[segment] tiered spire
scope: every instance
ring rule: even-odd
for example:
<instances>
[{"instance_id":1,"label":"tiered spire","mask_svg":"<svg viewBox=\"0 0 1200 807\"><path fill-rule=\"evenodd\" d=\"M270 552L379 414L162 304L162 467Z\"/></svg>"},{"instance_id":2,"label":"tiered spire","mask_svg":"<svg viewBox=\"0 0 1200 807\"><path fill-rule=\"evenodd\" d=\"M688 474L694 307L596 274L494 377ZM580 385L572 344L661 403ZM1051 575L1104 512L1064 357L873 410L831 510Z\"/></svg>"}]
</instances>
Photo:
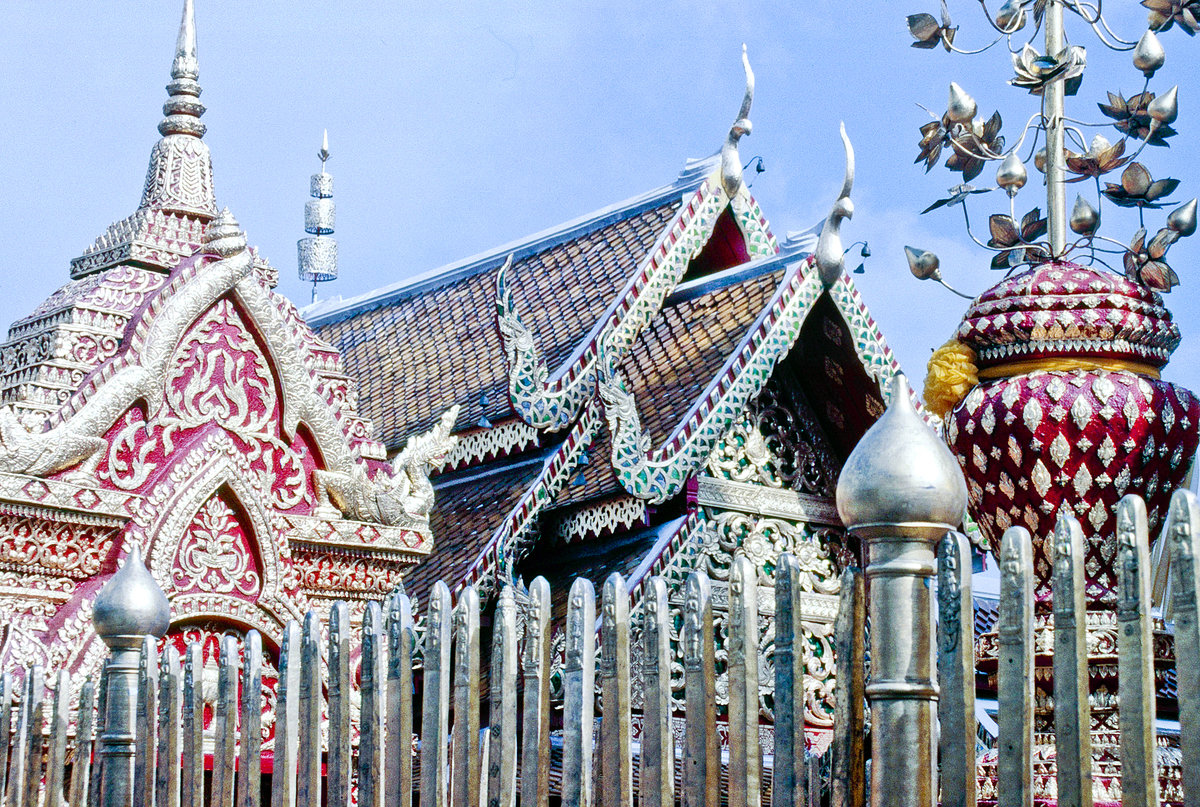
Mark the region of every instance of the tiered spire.
<instances>
[{"instance_id":1,"label":"tiered spire","mask_svg":"<svg viewBox=\"0 0 1200 807\"><path fill-rule=\"evenodd\" d=\"M202 139L206 128L200 119L206 109L201 103L193 0L185 0L171 71L171 81L166 87L169 97L163 107L164 118L157 127L162 137L152 150L141 202L132 215L112 225L82 255L71 262L71 276L76 279L129 261L168 271L200 246L205 226L217 215L210 152Z\"/></svg>"},{"instance_id":2,"label":"tiered spire","mask_svg":"<svg viewBox=\"0 0 1200 807\"><path fill-rule=\"evenodd\" d=\"M301 281L313 283L312 299L315 303L317 283L335 280L338 274L337 261L337 241L330 237L334 231L335 219L335 205L333 201L333 178L325 169L325 165L330 156L327 129L318 156L321 161L321 171L311 176L310 193L312 197L305 205L305 231L311 235L298 241L298 271Z\"/></svg>"},{"instance_id":3,"label":"tiered spire","mask_svg":"<svg viewBox=\"0 0 1200 807\"><path fill-rule=\"evenodd\" d=\"M211 161L208 149L201 139L207 129L200 120L205 110L199 99L202 90L198 82L199 73L193 0L185 0L171 72L171 81L166 87L169 97L163 108L165 117L157 128L164 138L154 147L140 209L157 209L195 215L209 220L217 214L213 188Z\"/></svg>"}]
</instances>

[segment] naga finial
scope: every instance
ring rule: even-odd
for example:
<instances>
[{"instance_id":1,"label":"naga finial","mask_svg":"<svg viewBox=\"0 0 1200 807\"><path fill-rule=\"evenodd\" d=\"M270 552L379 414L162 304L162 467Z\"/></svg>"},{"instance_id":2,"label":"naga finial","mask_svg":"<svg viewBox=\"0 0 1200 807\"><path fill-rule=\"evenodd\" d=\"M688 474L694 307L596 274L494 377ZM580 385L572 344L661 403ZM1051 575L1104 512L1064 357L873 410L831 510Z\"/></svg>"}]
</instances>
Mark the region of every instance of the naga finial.
<instances>
[{"instance_id":1,"label":"naga finial","mask_svg":"<svg viewBox=\"0 0 1200 807\"><path fill-rule=\"evenodd\" d=\"M728 137L721 151L721 179L723 188L730 199L736 195L742 184L742 166L737 144L742 136L751 134L752 124L748 117L753 101L755 78L748 59L746 46L743 42L742 51L742 58L746 79L746 90L737 118L731 127Z\"/></svg>"},{"instance_id":2,"label":"naga finial","mask_svg":"<svg viewBox=\"0 0 1200 807\"><path fill-rule=\"evenodd\" d=\"M839 127L846 154L845 177L841 191L822 227L814 257L820 277L825 286L829 287L839 279L844 271L844 251L840 234L840 224L843 219L852 218L854 209L850 194L853 187L855 167L853 147L842 122Z\"/></svg>"}]
</instances>

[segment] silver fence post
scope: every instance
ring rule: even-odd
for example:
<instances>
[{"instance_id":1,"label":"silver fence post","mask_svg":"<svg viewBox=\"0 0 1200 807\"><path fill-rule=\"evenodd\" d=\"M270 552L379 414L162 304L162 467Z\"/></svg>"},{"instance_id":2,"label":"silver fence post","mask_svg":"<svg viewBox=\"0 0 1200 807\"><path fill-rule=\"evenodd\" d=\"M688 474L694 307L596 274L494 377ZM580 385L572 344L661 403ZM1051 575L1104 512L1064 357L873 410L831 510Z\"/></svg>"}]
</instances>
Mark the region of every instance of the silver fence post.
<instances>
[{"instance_id":1,"label":"silver fence post","mask_svg":"<svg viewBox=\"0 0 1200 807\"><path fill-rule=\"evenodd\" d=\"M860 441L844 465L837 487L837 505L845 526L862 540L866 555L867 611L871 626L871 675L865 691L871 707L873 734L871 805L877 807L933 807L937 804L935 707L939 695L936 679L932 586L936 573L936 544L961 521L967 498L962 472L950 451L915 411L905 377L897 374L891 386L889 408Z\"/></svg>"},{"instance_id":2,"label":"silver fence post","mask_svg":"<svg viewBox=\"0 0 1200 807\"><path fill-rule=\"evenodd\" d=\"M169 626L169 607L166 597L146 568L139 548L135 545L122 565L101 590L94 603L93 621L96 632L109 648L110 654L105 666L107 685L103 733L100 738L101 775L100 804L104 807L132 807L135 753L135 717L141 644L146 636L161 638Z\"/></svg>"}]
</instances>

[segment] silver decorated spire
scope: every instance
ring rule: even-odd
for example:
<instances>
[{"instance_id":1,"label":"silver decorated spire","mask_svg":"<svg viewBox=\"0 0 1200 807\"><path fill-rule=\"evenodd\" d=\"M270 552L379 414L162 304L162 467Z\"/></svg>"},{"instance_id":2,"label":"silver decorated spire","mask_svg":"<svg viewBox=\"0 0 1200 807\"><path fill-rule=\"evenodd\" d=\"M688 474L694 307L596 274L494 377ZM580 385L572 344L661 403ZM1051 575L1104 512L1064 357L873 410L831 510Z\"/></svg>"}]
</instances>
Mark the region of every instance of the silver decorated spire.
<instances>
[{"instance_id":1,"label":"silver decorated spire","mask_svg":"<svg viewBox=\"0 0 1200 807\"><path fill-rule=\"evenodd\" d=\"M325 169L325 165L330 156L328 144L328 134L326 129L318 156L321 161L321 172L311 176L310 191L311 199L305 204L305 231L311 235L298 241L298 271L301 281L314 283L312 299L316 300L317 283L332 281L337 278L337 241L331 237L335 224L335 205L333 199L333 178Z\"/></svg>"},{"instance_id":2,"label":"silver decorated spire","mask_svg":"<svg viewBox=\"0 0 1200 807\"><path fill-rule=\"evenodd\" d=\"M171 80L166 87L169 97L163 107L164 118L157 126L162 138L153 150L140 208L194 215L209 220L217 214L213 185L211 158L207 147L201 139L207 129L200 119L205 110L199 99L201 88L197 80L199 75L193 0L185 0L171 71Z\"/></svg>"}]
</instances>

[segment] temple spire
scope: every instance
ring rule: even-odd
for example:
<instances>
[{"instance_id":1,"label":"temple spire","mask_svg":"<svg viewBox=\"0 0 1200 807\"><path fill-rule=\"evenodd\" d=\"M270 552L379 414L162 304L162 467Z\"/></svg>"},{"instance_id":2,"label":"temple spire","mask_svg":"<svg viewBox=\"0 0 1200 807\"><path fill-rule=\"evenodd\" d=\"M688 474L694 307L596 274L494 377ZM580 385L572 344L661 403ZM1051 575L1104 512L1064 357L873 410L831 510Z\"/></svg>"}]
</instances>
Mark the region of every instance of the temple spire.
<instances>
[{"instance_id":1,"label":"temple spire","mask_svg":"<svg viewBox=\"0 0 1200 807\"><path fill-rule=\"evenodd\" d=\"M202 138L206 127L199 120L205 110L199 99L201 88L198 82L199 73L193 0L185 0L171 71L171 81L166 87L169 97L163 108L165 117L158 128L161 135L183 134Z\"/></svg>"},{"instance_id":2,"label":"temple spire","mask_svg":"<svg viewBox=\"0 0 1200 807\"><path fill-rule=\"evenodd\" d=\"M310 236L298 240L298 273L301 281L313 283L312 301L316 303L318 283L335 280L338 274L337 253L337 243L333 236L335 224L335 206L333 198L333 178L326 170L326 162L330 157L328 133L325 129L321 147L317 155L321 162L321 171L310 178L310 198L305 205L305 230Z\"/></svg>"}]
</instances>

